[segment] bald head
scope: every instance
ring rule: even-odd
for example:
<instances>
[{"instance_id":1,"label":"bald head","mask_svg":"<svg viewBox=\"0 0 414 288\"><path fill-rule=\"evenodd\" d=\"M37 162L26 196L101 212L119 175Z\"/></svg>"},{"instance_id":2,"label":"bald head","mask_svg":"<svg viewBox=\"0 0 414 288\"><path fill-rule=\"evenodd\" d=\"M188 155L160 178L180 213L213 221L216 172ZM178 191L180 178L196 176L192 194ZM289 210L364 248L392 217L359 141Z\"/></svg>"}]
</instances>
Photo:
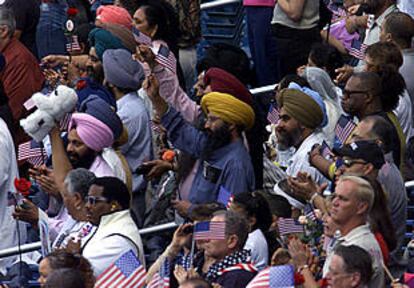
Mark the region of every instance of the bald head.
<instances>
[{"instance_id":1,"label":"bald head","mask_svg":"<svg viewBox=\"0 0 414 288\"><path fill-rule=\"evenodd\" d=\"M377 96L381 94L382 89L381 80L377 73L369 72L361 72L353 74L351 78L357 79L359 81L355 81L359 87L359 88L364 89L368 91L373 95Z\"/></svg>"},{"instance_id":2,"label":"bald head","mask_svg":"<svg viewBox=\"0 0 414 288\"><path fill-rule=\"evenodd\" d=\"M382 25L382 28L380 40L385 42L386 41L393 41L402 49L407 49L411 47L411 42L414 35L414 20L408 14L401 12L396 12L388 15Z\"/></svg>"}]
</instances>

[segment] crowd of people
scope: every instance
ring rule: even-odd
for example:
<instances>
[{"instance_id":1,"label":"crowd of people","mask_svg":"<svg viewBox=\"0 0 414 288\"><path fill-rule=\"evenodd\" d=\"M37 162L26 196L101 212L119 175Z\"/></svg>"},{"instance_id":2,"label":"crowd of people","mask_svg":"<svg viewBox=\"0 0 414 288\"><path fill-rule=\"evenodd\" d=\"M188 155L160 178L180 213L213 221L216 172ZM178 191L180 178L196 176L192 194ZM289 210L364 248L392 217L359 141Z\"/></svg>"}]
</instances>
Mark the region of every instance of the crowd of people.
<instances>
[{"instance_id":1,"label":"crowd of people","mask_svg":"<svg viewBox=\"0 0 414 288\"><path fill-rule=\"evenodd\" d=\"M336 287L414 287L414 240L407 239L408 193L404 183L414 179L414 9L412 1L378 0L244 0L250 56L240 47L226 43L213 43L197 53L201 37L200 0L2 0L0 4L0 211L1 250L41 240L41 250L0 258L0 287L7 287L63 287L179 287L183 288ZM141 229L175 221L178 228L142 235ZM253 93L248 89L273 84L271 92Z\"/></svg>"}]
</instances>

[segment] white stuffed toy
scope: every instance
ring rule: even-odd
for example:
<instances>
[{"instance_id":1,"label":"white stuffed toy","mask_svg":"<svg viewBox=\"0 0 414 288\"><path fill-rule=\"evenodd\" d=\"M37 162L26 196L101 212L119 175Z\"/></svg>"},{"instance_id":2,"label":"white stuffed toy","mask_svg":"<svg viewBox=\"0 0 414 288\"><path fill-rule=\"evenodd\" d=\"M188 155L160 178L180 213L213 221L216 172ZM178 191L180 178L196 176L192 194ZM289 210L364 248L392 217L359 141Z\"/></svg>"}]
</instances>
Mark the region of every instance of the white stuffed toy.
<instances>
[{"instance_id":1,"label":"white stuffed toy","mask_svg":"<svg viewBox=\"0 0 414 288\"><path fill-rule=\"evenodd\" d=\"M55 125L55 123L61 120L65 115L65 114L73 111L76 105L78 98L75 90L66 86L60 85L49 95L47 95L40 93L36 93L30 98L38 109L26 118L21 120L20 124L27 134L32 137L35 141L39 142L43 140L43 139Z\"/></svg>"}]
</instances>

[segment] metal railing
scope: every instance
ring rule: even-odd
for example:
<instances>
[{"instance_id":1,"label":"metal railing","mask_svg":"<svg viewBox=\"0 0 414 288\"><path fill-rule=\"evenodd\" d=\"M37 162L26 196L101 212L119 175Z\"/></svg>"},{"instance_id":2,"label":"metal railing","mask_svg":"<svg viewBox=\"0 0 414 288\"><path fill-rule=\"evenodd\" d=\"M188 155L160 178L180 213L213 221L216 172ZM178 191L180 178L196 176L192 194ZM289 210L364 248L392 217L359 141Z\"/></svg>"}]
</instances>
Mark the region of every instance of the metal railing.
<instances>
[{"instance_id":1,"label":"metal railing","mask_svg":"<svg viewBox=\"0 0 414 288\"><path fill-rule=\"evenodd\" d=\"M240 2L240 0L217 0L219 1L214 1L201 4L200 7L201 10L205 10L211 8L222 6L228 4L230 4Z\"/></svg>"},{"instance_id":2,"label":"metal railing","mask_svg":"<svg viewBox=\"0 0 414 288\"><path fill-rule=\"evenodd\" d=\"M40 249L41 247L41 241L27 244L20 245L20 250L18 246L10 248L0 250L0 259L3 258L12 256L17 255L20 253L25 253L35 251ZM178 226L179 225L174 222L171 222L167 223L151 227L141 229L139 232L141 236L174 229L178 227Z\"/></svg>"}]
</instances>

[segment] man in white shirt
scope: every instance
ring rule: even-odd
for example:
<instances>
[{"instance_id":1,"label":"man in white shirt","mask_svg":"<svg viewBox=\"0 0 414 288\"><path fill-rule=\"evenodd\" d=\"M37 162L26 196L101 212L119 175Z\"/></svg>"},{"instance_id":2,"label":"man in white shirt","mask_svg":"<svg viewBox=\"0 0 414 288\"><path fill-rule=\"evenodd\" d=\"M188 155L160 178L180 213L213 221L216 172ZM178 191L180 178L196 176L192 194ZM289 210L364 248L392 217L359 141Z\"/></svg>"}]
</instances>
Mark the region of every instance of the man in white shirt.
<instances>
[{"instance_id":1,"label":"man in white shirt","mask_svg":"<svg viewBox=\"0 0 414 288\"><path fill-rule=\"evenodd\" d=\"M16 221L12 218L13 207L8 205L8 191L15 192L14 179L19 177L18 172L14 144L8 128L6 124L0 116L0 196L0 220L1 234L0 249L10 248L18 245L18 240L16 226ZM12 263L15 257L9 257L0 259L0 273L5 274L6 272L6 267ZM20 230L21 244L25 243L26 239L25 224L19 221L21 229Z\"/></svg>"},{"instance_id":2,"label":"man in white shirt","mask_svg":"<svg viewBox=\"0 0 414 288\"><path fill-rule=\"evenodd\" d=\"M276 134L279 147L286 148L294 147L297 150L289 160L286 172L288 176L296 177L298 172L305 172L309 174L316 183L321 184L327 181L318 170L311 166L308 160L308 154L315 144L321 144L323 140L323 136L319 129L325 118L323 110L319 103L311 96L299 90L293 89L285 89L280 92L280 97L279 104L281 108L280 113L280 118L276 127Z\"/></svg>"},{"instance_id":3,"label":"man in white shirt","mask_svg":"<svg viewBox=\"0 0 414 288\"><path fill-rule=\"evenodd\" d=\"M353 176L342 176L338 182L335 191L335 196L332 202L331 213L332 220L339 226L339 231L342 236L338 239L333 247L327 251L327 258L324 265L323 272L324 277L327 275L334 252L333 249L339 245L349 246L354 245L362 248L368 252L372 257L374 273L367 287L384 287L384 271L382 267L383 257L378 243L374 235L371 231L368 223L368 215L374 201L374 192L369 182L359 177Z\"/></svg>"}]
</instances>

